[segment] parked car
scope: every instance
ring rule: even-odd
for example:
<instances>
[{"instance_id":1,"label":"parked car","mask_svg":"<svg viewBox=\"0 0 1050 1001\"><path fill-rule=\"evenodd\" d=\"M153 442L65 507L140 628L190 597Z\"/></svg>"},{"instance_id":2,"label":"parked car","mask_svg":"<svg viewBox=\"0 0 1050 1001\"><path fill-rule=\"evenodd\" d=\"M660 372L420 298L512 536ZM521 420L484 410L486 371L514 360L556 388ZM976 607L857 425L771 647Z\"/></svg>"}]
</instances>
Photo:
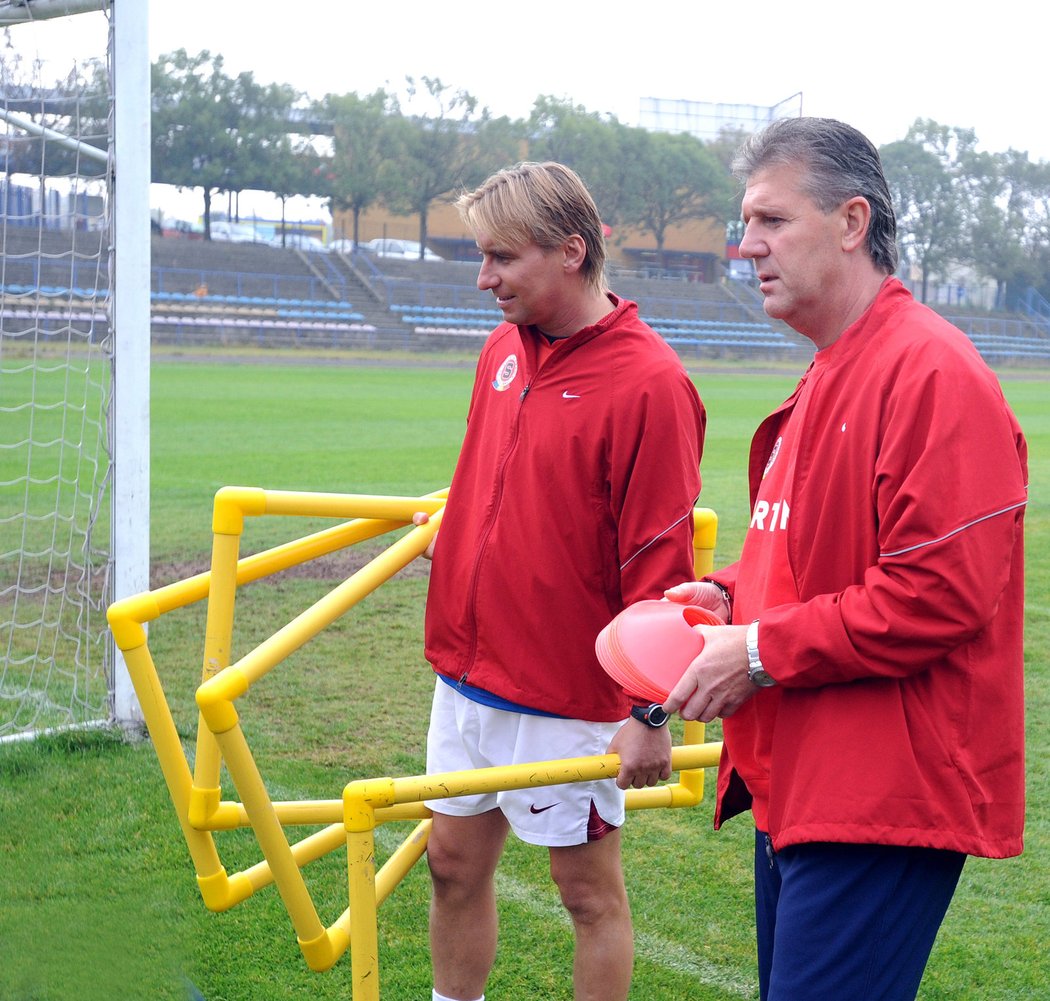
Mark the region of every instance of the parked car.
<instances>
[{"instance_id":1,"label":"parked car","mask_svg":"<svg viewBox=\"0 0 1050 1001\"><path fill-rule=\"evenodd\" d=\"M351 239L335 239L328 246L331 251L349 254L352 254L354 250L354 241Z\"/></svg>"},{"instance_id":2,"label":"parked car","mask_svg":"<svg viewBox=\"0 0 1050 1001\"><path fill-rule=\"evenodd\" d=\"M252 226L223 220L213 220L211 224L211 239L217 241L240 242L265 242L262 236L258 235Z\"/></svg>"},{"instance_id":3,"label":"parked car","mask_svg":"<svg viewBox=\"0 0 1050 1001\"><path fill-rule=\"evenodd\" d=\"M165 237L171 237L198 240L202 240L204 235L203 225L199 223L180 220L174 220L168 225L162 227L162 235Z\"/></svg>"},{"instance_id":4,"label":"parked car","mask_svg":"<svg viewBox=\"0 0 1050 1001\"><path fill-rule=\"evenodd\" d=\"M420 260L420 242L399 239L383 238L376 238L361 245L362 249L379 257L413 260ZM426 248L423 253L423 259L429 261L440 261L444 259Z\"/></svg>"},{"instance_id":5,"label":"parked car","mask_svg":"<svg viewBox=\"0 0 1050 1001\"><path fill-rule=\"evenodd\" d=\"M318 238L310 235L293 233L286 233L283 238L279 235L275 236L270 242L272 246L279 248L283 247L288 249L295 248L310 252L328 252L329 248Z\"/></svg>"}]
</instances>

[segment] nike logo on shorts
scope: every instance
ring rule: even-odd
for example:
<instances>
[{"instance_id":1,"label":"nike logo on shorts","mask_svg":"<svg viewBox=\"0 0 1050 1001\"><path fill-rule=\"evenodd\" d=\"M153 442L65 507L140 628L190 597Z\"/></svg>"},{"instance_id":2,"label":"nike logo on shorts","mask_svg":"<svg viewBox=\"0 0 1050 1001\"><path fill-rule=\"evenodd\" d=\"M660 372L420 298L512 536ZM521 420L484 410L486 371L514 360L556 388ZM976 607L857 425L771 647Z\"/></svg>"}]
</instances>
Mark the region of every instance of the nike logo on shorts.
<instances>
[{"instance_id":1,"label":"nike logo on shorts","mask_svg":"<svg viewBox=\"0 0 1050 1001\"><path fill-rule=\"evenodd\" d=\"M541 807L538 807L534 804L530 805L529 809L531 814L539 814L553 808L559 804L556 803Z\"/></svg>"}]
</instances>

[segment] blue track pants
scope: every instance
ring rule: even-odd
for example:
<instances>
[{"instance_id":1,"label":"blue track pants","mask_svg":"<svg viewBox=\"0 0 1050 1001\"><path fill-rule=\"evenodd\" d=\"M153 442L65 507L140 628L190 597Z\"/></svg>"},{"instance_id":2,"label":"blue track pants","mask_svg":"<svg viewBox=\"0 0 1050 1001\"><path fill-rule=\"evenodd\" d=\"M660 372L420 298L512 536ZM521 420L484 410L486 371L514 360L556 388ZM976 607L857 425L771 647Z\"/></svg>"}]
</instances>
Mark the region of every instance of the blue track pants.
<instances>
[{"instance_id":1,"label":"blue track pants","mask_svg":"<svg viewBox=\"0 0 1050 1001\"><path fill-rule=\"evenodd\" d=\"M761 1001L914 1001L933 943L956 887L966 856L952 851L891 846L819 843L790 846L775 854L765 833L756 831L755 896Z\"/></svg>"}]
</instances>

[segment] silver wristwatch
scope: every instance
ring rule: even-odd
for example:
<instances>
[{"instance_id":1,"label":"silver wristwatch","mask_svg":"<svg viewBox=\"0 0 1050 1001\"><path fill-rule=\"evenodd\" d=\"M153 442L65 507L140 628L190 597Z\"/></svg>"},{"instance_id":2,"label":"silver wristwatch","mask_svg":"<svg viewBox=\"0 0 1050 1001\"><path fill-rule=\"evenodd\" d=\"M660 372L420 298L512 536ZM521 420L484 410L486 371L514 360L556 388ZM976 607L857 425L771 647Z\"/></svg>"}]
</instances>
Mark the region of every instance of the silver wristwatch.
<instances>
[{"instance_id":1,"label":"silver wristwatch","mask_svg":"<svg viewBox=\"0 0 1050 1001\"><path fill-rule=\"evenodd\" d=\"M756 618L747 628L745 640L748 663L748 677L750 682L756 686L762 688L770 687L776 684L775 680L766 672L759 655L758 640L758 621Z\"/></svg>"}]
</instances>

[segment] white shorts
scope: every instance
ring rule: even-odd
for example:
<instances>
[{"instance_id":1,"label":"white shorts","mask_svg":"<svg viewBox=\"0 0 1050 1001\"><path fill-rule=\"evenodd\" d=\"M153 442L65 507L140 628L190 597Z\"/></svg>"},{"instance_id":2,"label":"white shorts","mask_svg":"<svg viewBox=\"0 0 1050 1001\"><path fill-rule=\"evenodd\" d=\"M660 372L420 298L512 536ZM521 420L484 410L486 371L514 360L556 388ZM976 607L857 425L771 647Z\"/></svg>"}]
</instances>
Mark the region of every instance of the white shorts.
<instances>
[{"instance_id":1,"label":"white shorts","mask_svg":"<svg viewBox=\"0 0 1050 1001\"><path fill-rule=\"evenodd\" d=\"M437 678L427 743L427 774L431 774L603 754L624 721L606 723L548 717L500 710L469 700L444 681ZM426 802L433 812L462 817L477 815L499 807L518 838L528 843L551 847L571 846L596 840L609 830L623 825L625 817L625 795L612 778L461 796Z\"/></svg>"}]
</instances>

